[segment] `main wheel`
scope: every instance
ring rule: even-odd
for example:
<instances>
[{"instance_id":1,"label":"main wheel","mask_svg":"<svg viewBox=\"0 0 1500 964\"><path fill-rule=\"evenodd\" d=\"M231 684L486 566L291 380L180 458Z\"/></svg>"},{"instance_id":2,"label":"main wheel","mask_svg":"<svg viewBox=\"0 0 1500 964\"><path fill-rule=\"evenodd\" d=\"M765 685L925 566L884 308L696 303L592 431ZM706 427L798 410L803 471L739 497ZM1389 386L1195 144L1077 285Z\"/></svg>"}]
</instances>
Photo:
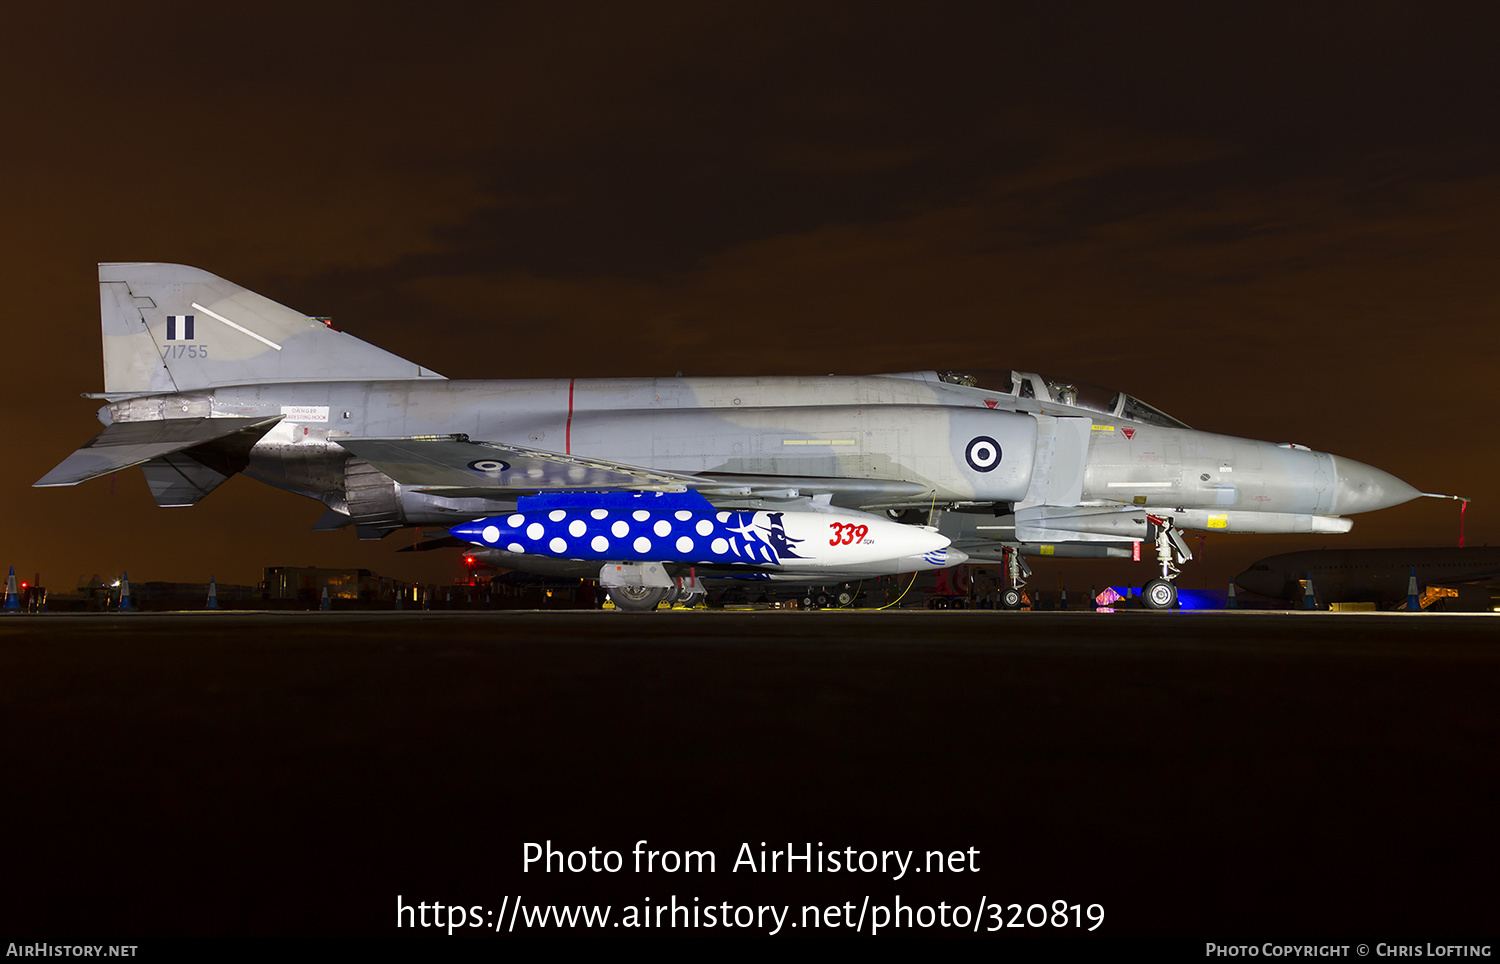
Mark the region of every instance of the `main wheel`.
<instances>
[{"instance_id":1,"label":"main wheel","mask_svg":"<svg viewBox=\"0 0 1500 964\"><path fill-rule=\"evenodd\" d=\"M1008 588L1003 591L1000 596L1001 605L1003 609L1011 610L1015 610L1020 608L1022 604L1022 594L1019 589L1013 588Z\"/></svg>"},{"instance_id":2,"label":"main wheel","mask_svg":"<svg viewBox=\"0 0 1500 964\"><path fill-rule=\"evenodd\" d=\"M608 591L618 610L626 612L645 612L654 611L667 592L664 587L611 587Z\"/></svg>"},{"instance_id":3,"label":"main wheel","mask_svg":"<svg viewBox=\"0 0 1500 964\"><path fill-rule=\"evenodd\" d=\"M1148 581L1142 588L1142 600L1145 608L1155 610L1169 610L1176 609L1178 604L1178 591L1174 583L1165 579L1158 578Z\"/></svg>"},{"instance_id":4,"label":"main wheel","mask_svg":"<svg viewBox=\"0 0 1500 964\"><path fill-rule=\"evenodd\" d=\"M855 595L852 589L845 587L838 591L836 598L837 604L841 607L849 607L855 600Z\"/></svg>"}]
</instances>

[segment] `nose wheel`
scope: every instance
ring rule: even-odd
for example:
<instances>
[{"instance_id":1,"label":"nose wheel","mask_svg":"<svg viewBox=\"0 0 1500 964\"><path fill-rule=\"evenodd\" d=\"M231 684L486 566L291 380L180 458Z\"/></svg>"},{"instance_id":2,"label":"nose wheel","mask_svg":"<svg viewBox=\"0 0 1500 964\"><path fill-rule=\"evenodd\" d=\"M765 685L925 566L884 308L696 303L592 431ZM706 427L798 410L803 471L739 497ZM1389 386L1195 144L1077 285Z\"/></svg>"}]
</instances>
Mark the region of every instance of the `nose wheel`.
<instances>
[{"instance_id":1,"label":"nose wheel","mask_svg":"<svg viewBox=\"0 0 1500 964\"><path fill-rule=\"evenodd\" d=\"M1032 571L1017 549L1007 547L1004 551L1005 555L1005 565L1009 586L1000 593L1000 603L1003 610L1019 610L1024 604L1023 590Z\"/></svg>"},{"instance_id":2,"label":"nose wheel","mask_svg":"<svg viewBox=\"0 0 1500 964\"><path fill-rule=\"evenodd\" d=\"M1142 588L1142 597L1144 606L1149 609L1158 610L1170 610L1178 607L1178 592L1175 584L1163 578L1149 580Z\"/></svg>"}]
</instances>

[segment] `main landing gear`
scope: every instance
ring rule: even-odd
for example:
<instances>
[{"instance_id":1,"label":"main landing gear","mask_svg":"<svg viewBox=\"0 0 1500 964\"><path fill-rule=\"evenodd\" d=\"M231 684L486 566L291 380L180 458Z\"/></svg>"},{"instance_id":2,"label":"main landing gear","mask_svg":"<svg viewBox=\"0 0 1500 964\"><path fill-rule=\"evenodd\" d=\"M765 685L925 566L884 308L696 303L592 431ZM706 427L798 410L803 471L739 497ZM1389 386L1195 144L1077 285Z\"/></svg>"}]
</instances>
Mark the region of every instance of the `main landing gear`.
<instances>
[{"instance_id":1,"label":"main landing gear","mask_svg":"<svg viewBox=\"0 0 1500 964\"><path fill-rule=\"evenodd\" d=\"M668 591L665 587L639 586L613 586L608 588L609 596L619 611L628 612L647 612L655 610Z\"/></svg>"},{"instance_id":2,"label":"main landing gear","mask_svg":"<svg viewBox=\"0 0 1500 964\"><path fill-rule=\"evenodd\" d=\"M606 563L600 570L600 583L605 588L618 611L629 612L652 612L664 598L670 604L682 604L690 609L706 596L706 590L696 576L696 568L691 568L687 576L670 576L661 563Z\"/></svg>"},{"instance_id":3,"label":"main landing gear","mask_svg":"<svg viewBox=\"0 0 1500 964\"><path fill-rule=\"evenodd\" d=\"M1176 609L1178 605L1178 590L1174 582L1182 565L1193 558L1192 553L1179 531L1175 528L1171 519L1148 515L1147 519L1155 528L1154 540L1162 575L1147 582L1142 586L1142 602L1145 608L1153 610L1167 610Z\"/></svg>"}]
</instances>

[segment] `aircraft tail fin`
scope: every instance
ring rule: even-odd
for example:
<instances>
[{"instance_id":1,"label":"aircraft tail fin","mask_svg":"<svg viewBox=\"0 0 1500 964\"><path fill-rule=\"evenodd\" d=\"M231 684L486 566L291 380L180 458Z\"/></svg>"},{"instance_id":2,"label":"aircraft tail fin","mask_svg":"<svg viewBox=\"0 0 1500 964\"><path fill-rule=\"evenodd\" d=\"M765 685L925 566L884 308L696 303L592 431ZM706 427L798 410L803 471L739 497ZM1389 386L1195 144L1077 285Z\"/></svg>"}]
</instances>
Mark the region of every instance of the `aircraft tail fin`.
<instances>
[{"instance_id":1,"label":"aircraft tail fin","mask_svg":"<svg viewBox=\"0 0 1500 964\"><path fill-rule=\"evenodd\" d=\"M200 269L166 263L107 263L99 265L101 317L106 395L179 392L229 385L275 382L443 378L433 372L303 314Z\"/></svg>"}]
</instances>

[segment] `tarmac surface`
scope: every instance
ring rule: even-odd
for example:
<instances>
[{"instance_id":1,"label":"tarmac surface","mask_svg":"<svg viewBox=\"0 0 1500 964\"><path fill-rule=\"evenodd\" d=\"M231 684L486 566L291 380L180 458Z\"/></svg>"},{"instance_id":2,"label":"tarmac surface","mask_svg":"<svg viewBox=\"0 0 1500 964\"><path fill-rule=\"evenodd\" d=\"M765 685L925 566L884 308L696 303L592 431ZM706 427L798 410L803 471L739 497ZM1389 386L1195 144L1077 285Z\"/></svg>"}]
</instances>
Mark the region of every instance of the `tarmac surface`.
<instances>
[{"instance_id":1,"label":"tarmac surface","mask_svg":"<svg viewBox=\"0 0 1500 964\"><path fill-rule=\"evenodd\" d=\"M1496 937L1500 620L1484 617L1305 614L678 612L672 613L221 613L0 618L0 812L5 834L0 930L14 940L120 942L161 936L439 935L434 904L458 906L488 929L525 907L608 904L612 923L575 934L763 934L769 924L709 928L703 908L777 906L840 909L780 935L870 933L876 908L916 907L906 934L989 932L998 912L1006 936L1087 934L1092 904L1103 908L1096 935L1193 937L1222 943L1313 940L1471 943ZM913 850L917 870L827 870L828 855L867 864ZM627 910L690 907L644 931L615 929ZM574 855L574 870L524 863L528 843ZM636 841L660 863L708 852L675 872L636 870ZM822 871L785 860L788 849L823 857ZM924 864L928 851L943 851L942 870Z\"/></svg>"}]
</instances>

